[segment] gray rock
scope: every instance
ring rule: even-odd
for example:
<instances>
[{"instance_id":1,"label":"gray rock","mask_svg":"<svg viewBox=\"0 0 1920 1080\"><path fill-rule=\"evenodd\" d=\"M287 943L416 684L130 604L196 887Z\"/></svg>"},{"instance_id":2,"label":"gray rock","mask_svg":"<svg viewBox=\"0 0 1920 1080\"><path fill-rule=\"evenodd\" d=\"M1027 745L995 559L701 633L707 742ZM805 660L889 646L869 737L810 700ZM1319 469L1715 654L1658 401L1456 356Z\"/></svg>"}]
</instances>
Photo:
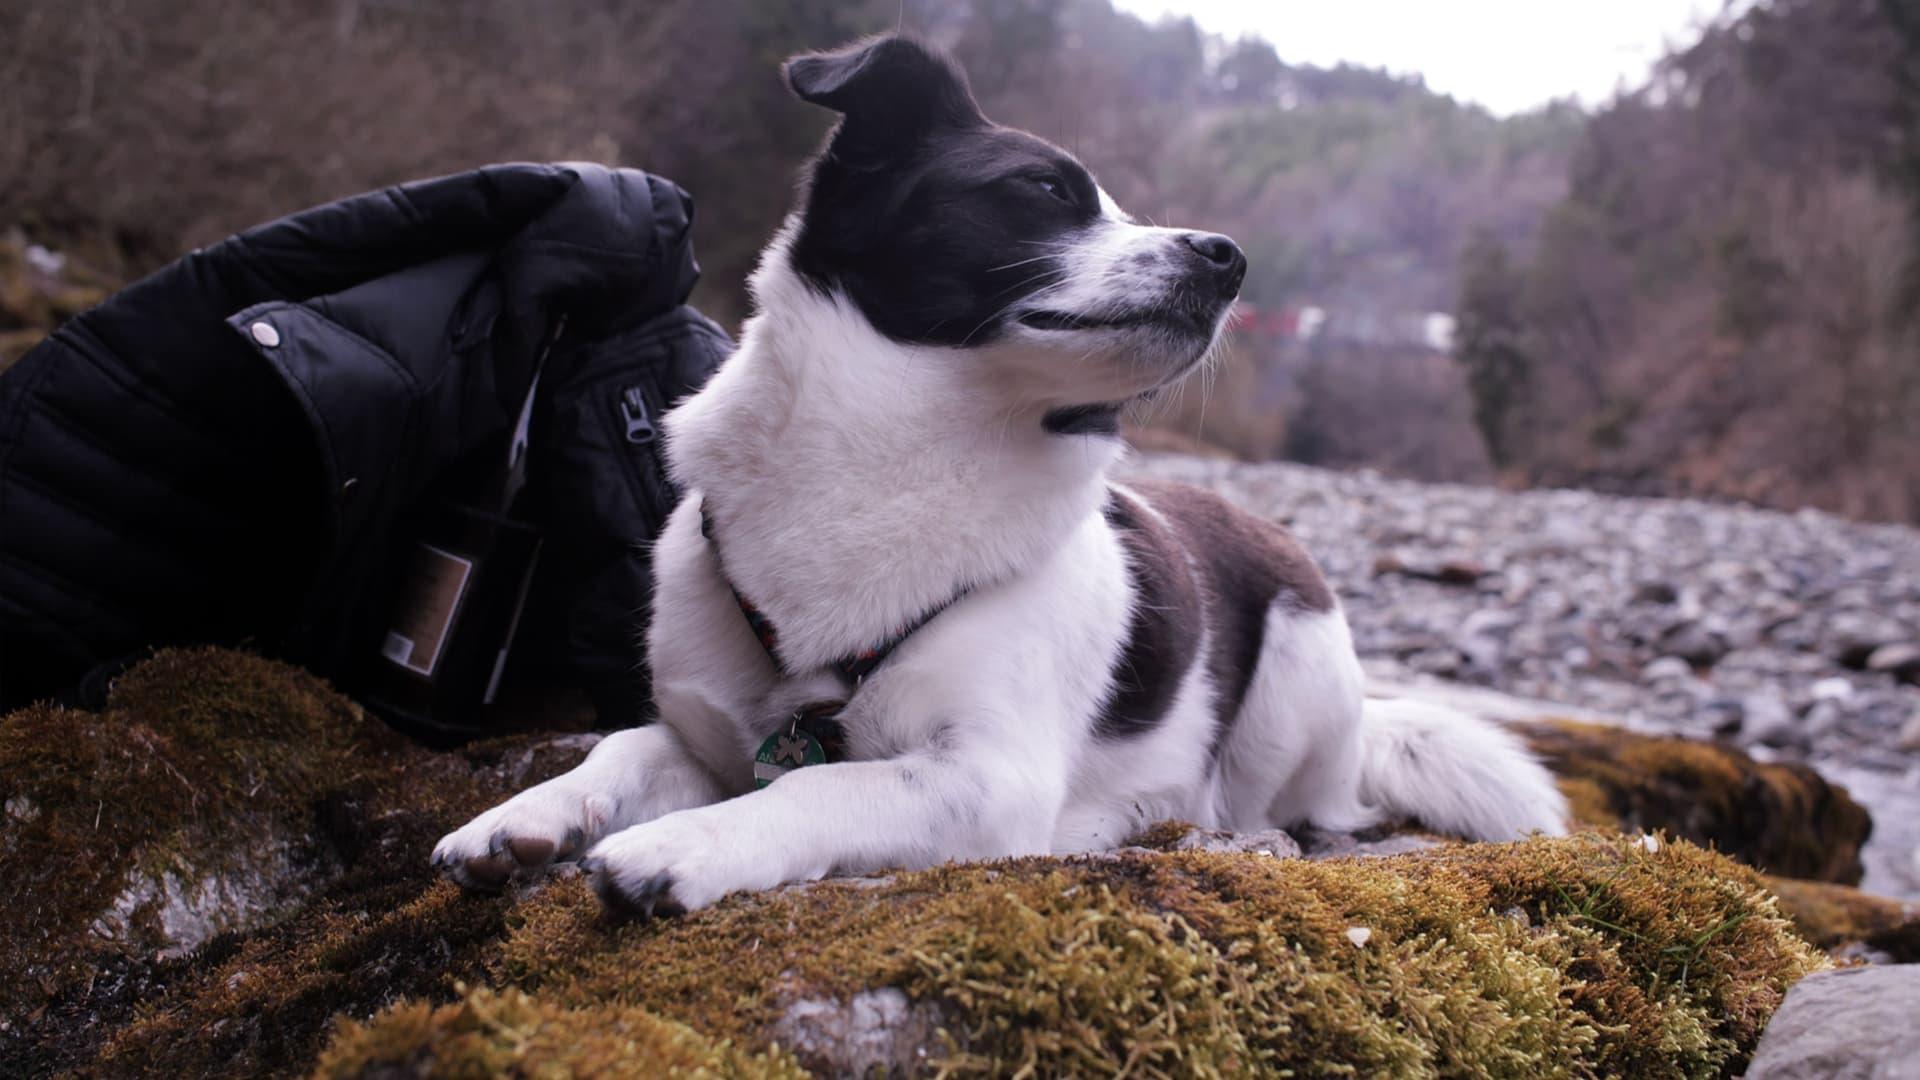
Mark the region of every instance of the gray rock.
<instances>
[{"instance_id":1,"label":"gray rock","mask_svg":"<svg viewBox=\"0 0 1920 1080\"><path fill-rule=\"evenodd\" d=\"M1907 720L1901 730L1898 739L1899 748L1906 751L1920 751L1920 713L1916 713Z\"/></svg>"},{"instance_id":2,"label":"gray rock","mask_svg":"<svg viewBox=\"0 0 1920 1080\"><path fill-rule=\"evenodd\" d=\"M1302 835L1303 856L1310 860L1352 857L1374 857L1395 855L1431 849L1447 842L1440 838L1422 833L1326 833L1309 830Z\"/></svg>"},{"instance_id":3,"label":"gray rock","mask_svg":"<svg viewBox=\"0 0 1920 1080\"><path fill-rule=\"evenodd\" d=\"M1502 608L1483 608L1475 611L1464 620L1460 629L1461 636L1471 638L1488 637L1504 641L1523 620L1519 614L1511 610Z\"/></svg>"},{"instance_id":4,"label":"gray rock","mask_svg":"<svg viewBox=\"0 0 1920 1080\"><path fill-rule=\"evenodd\" d=\"M1794 986L1770 1023L1745 1074L1748 1080L1785 1080L1847 1078L1866 1080L1916 1080L1920 1073L1920 964L1850 968L1810 975Z\"/></svg>"},{"instance_id":5,"label":"gray rock","mask_svg":"<svg viewBox=\"0 0 1920 1080\"><path fill-rule=\"evenodd\" d=\"M1761 693L1748 696L1741 701L1743 718L1739 734L1743 743L1764 745L1779 748L1802 745L1805 741L1791 709L1775 695Z\"/></svg>"},{"instance_id":6,"label":"gray rock","mask_svg":"<svg viewBox=\"0 0 1920 1080\"><path fill-rule=\"evenodd\" d=\"M1213 852L1250 852L1268 855L1278 858L1295 858L1302 854L1301 845L1287 831L1276 829L1240 833L1196 827L1172 845L1172 850L1193 850Z\"/></svg>"},{"instance_id":7,"label":"gray rock","mask_svg":"<svg viewBox=\"0 0 1920 1080\"><path fill-rule=\"evenodd\" d=\"M1450 646L1422 649L1407 656L1405 660L1408 666L1421 673L1430 675L1449 676L1460 672L1467 658L1457 649Z\"/></svg>"},{"instance_id":8,"label":"gray rock","mask_svg":"<svg viewBox=\"0 0 1920 1080\"><path fill-rule=\"evenodd\" d=\"M250 856L230 868L197 869L183 865L159 871L143 870L131 874L123 889L95 919L90 930L102 939L154 945L160 959L185 955L223 931L252 929L293 905L337 872L338 865L328 852L313 850L296 837L264 836L247 845Z\"/></svg>"},{"instance_id":9,"label":"gray rock","mask_svg":"<svg viewBox=\"0 0 1920 1080\"><path fill-rule=\"evenodd\" d=\"M1773 643L1784 648L1799 650L1815 650L1821 640L1818 620L1810 615L1796 615L1775 622L1765 630L1765 636Z\"/></svg>"},{"instance_id":10,"label":"gray rock","mask_svg":"<svg viewBox=\"0 0 1920 1080\"><path fill-rule=\"evenodd\" d=\"M1710 667L1731 651L1731 644L1725 634L1701 621L1689 620L1670 626L1660 637L1658 646L1664 653L1678 657L1698 667Z\"/></svg>"},{"instance_id":11,"label":"gray rock","mask_svg":"<svg viewBox=\"0 0 1920 1080\"><path fill-rule=\"evenodd\" d=\"M1512 632L1522 621L1519 613L1503 608L1483 608L1473 612L1463 622L1454 643L1470 665L1487 677L1476 681L1492 681L1503 664Z\"/></svg>"},{"instance_id":12,"label":"gray rock","mask_svg":"<svg viewBox=\"0 0 1920 1080\"><path fill-rule=\"evenodd\" d=\"M808 998L791 1002L771 1028L774 1041L811 1062L827 1065L835 1076L908 1075L923 1070L930 1051L940 1047L941 1016L933 1003L914 1003L900 989L888 987L858 993L846 1001Z\"/></svg>"},{"instance_id":13,"label":"gray rock","mask_svg":"<svg viewBox=\"0 0 1920 1080\"><path fill-rule=\"evenodd\" d=\"M1912 642L1901 642L1881 646L1870 654L1865 665L1868 671L1892 675L1908 682L1920 682L1920 645Z\"/></svg>"},{"instance_id":14,"label":"gray rock","mask_svg":"<svg viewBox=\"0 0 1920 1080\"><path fill-rule=\"evenodd\" d=\"M1834 699L1818 699L1801 718L1799 735L1810 743L1830 734L1842 723L1844 715L1843 709Z\"/></svg>"},{"instance_id":15,"label":"gray rock","mask_svg":"<svg viewBox=\"0 0 1920 1080\"><path fill-rule=\"evenodd\" d=\"M1822 641L1822 651L1847 667L1864 668L1872 654L1884 647L1902 643L1909 637L1906 631L1898 622L1874 611L1858 610L1842 610L1833 615L1828 621Z\"/></svg>"},{"instance_id":16,"label":"gray rock","mask_svg":"<svg viewBox=\"0 0 1920 1080\"><path fill-rule=\"evenodd\" d=\"M1646 665L1641 672L1642 681L1648 683L1667 681L1689 677L1692 673L1692 666L1683 658L1672 655L1666 655L1658 658Z\"/></svg>"},{"instance_id":17,"label":"gray rock","mask_svg":"<svg viewBox=\"0 0 1920 1080\"><path fill-rule=\"evenodd\" d=\"M1706 726L1709 733L1715 736L1733 736L1740 732L1745 720L1745 707L1739 699L1722 695L1710 698L1700 704L1701 722Z\"/></svg>"}]
</instances>

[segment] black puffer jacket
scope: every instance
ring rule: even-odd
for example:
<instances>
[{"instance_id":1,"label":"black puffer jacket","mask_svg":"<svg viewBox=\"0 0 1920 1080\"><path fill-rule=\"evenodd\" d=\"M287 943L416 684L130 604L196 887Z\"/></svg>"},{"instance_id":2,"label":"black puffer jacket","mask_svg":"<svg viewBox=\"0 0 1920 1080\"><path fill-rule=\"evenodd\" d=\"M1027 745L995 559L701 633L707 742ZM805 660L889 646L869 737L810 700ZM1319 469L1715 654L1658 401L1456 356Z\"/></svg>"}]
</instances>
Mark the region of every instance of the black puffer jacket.
<instances>
[{"instance_id":1,"label":"black puffer jacket","mask_svg":"<svg viewBox=\"0 0 1920 1080\"><path fill-rule=\"evenodd\" d=\"M521 638L530 662L562 669L612 713L639 709L646 693L638 639L650 582L643 548L672 502L652 446L626 439L636 399L654 415L705 380L729 347L723 332L683 303L696 281L688 196L668 181L639 172L586 165L504 165L359 196L267 224L185 257L68 323L0 377L0 706L56 693L97 666L154 644L245 642L309 665L353 688L378 649L399 559L420 508L498 467L542 349L553 343L539 385L526 497L549 534Z\"/></svg>"}]
</instances>

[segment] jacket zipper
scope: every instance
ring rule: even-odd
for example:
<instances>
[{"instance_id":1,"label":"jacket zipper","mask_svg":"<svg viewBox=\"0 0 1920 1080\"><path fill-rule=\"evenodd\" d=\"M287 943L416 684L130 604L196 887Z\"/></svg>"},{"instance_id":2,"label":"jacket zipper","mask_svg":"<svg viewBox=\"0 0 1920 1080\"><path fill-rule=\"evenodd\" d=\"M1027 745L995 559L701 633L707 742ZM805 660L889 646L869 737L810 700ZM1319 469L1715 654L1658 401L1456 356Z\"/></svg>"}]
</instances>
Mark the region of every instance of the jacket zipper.
<instances>
[{"instance_id":1,"label":"jacket zipper","mask_svg":"<svg viewBox=\"0 0 1920 1080\"><path fill-rule=\"evenodd\" d=\"M625 429L625 438L630 444L640 445L651 444L657 437L657 431L640 386L629 386L621 391L618 406Z\"/></svg>"}]
</instances>

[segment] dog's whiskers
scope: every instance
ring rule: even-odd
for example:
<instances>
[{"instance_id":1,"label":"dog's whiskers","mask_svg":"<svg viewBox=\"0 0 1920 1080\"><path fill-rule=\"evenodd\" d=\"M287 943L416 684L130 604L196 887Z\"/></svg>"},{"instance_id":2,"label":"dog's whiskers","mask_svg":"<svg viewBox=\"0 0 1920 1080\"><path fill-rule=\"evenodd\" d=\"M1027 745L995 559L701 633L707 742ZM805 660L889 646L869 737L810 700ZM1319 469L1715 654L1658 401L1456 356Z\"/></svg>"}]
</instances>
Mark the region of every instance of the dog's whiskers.
<instances>
[{"instance_id":1,"label":"dog's whiskers","mask_svg":"<svg viewBox=\"0 0 1920 1080\"><path fill-rule=\"evenodd\" d=\"M1020 266L1043 261L1054 256L1047 254L1008 263L998 266L988 268L986 272L991 273L1005 270Z\"/></svg>"}]
</instances>

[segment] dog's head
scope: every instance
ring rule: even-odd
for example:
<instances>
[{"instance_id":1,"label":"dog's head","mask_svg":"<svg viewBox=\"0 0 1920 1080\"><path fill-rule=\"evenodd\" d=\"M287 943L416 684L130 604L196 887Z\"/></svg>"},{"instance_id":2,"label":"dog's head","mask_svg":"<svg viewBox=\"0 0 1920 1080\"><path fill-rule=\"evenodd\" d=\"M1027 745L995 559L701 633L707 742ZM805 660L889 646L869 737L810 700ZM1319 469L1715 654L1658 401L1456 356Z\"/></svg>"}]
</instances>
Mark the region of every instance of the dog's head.
<instances>
[{"instance_id":1,"label":"dog's head","mask_svg":"<svg viewBox=\"0 0 1920 1080\"><path fill-rule=\"evenodd\" d=\"M815 289L845 297L881 333L899 342L966 349L969 362L988 363L1025 402L1051 408L1118 404L1176 380L1197 365L1214 342L1244 276L1246 260L1231 240L1221 235L1140 225L1118 208L1071 153L1030 134L997 125L983 116L960 69L949 58L911 39L888 35L788 61L785 74L798 97L842 114L823 153L810 165L790 254L794 268Z\"/></svg>"}]
</instances>

